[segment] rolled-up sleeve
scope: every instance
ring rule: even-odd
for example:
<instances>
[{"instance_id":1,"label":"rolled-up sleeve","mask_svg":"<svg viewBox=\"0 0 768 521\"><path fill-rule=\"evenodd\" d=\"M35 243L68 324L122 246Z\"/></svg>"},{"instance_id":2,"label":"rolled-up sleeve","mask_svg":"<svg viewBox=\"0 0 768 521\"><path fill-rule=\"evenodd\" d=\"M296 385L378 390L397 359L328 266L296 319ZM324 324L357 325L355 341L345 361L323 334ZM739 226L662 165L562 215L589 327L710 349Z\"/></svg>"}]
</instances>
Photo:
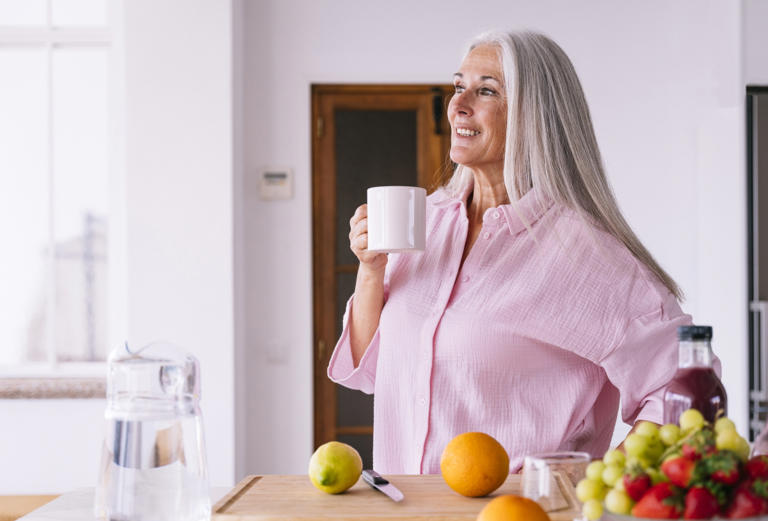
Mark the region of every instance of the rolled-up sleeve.
<instances>
[{"instance_id":1,"label":"rolled-up sleeve","mask_svg":"<svg viewBox=\"0 0 768 521\"><path fill-rule=\"evenodd\" d=\"M682 312L674 296L670 292L655 309L630 320L618 344L600 363L611 382L620 392L622 407L622 419L630 425L641 419L663 424L664 389L675 374L678 364L678 354L677 327L691 324L691 316ZM716 368L719 373L719 360L716 360Z\"/></svg>"},{"instance_id":2,"label":"rolled-up sleeve","mask_svg":"<svg viewBox=\"0 0 768 521\"><path fill-rule=\"evenodd\" d=\"M378 327L356 368L354 364L350 339L350 326L349 321L352 312L354 295L348 300L343 319L343 331L333 351L328 368L328 377L334 382L349 388L358 390L371 395L374 390L376 368L378 356L380 332Z\"/></svg>"}]
</instances>

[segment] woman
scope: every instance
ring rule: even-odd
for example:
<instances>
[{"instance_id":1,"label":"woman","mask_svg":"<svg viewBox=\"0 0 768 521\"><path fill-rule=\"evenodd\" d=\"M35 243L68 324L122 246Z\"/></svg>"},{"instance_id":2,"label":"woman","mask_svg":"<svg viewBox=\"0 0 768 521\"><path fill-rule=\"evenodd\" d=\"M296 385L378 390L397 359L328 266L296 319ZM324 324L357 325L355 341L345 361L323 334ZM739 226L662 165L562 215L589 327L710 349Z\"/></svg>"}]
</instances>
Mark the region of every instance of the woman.
<instances>
[{"instance_id":1,"label":"woman","mask_svg":"<svg viewBox=\"0 0 768 521\"><path fill-rule=\"evenodd\" d=\"M510 454L512 471L518 469L525 454L558 450L584 450L599 458L609 446L621 397L623 421L662 421L662 392L677 367L676 327L691 323L678 304L682 291L647 252L623 218L606 179L584 95L570 60L552 40L535 33L487 33L475 40L454 77L455 91L447 109L452 131L450 158L459 165L447 185L427 197L427 245L424 254L383 254L367 251L366 206L359 207L351 219L350 245L360 262L354 294L347 305L343 332L330 361L329 377L337 383L374 395L374 466L382 473L438 473L441 451L454 436L467 431L483 431L498 439Z\"/></svg>"}]
</instances>

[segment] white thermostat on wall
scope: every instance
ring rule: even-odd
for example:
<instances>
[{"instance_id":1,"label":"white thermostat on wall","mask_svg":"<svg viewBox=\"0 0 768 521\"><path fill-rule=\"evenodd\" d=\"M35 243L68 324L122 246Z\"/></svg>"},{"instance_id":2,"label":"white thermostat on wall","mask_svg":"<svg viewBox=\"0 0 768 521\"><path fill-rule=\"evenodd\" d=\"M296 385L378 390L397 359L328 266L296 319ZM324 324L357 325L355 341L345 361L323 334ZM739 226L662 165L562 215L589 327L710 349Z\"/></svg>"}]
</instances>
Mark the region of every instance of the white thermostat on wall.
<instances>
[{"instance_id":1,"label":"white thermostat on wall","mask_svg":"<svg viewBox=\"0 0 768 521\"><path fill-rule=\"evenodd\" d=\"M259 195L262 200L283 200L292 198L293 192L293 174L290 168L284 168L266 168L261 170L259 182Z\"/></svg>"}]
</instances>

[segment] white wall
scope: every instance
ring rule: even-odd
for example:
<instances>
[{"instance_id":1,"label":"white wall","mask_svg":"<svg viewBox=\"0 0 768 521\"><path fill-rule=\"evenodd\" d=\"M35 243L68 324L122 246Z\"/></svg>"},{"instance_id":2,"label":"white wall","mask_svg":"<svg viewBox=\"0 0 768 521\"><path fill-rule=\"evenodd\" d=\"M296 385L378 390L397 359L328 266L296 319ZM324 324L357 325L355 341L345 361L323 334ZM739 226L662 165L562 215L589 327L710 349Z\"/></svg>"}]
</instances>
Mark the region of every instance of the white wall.
<instances>
[{"instance_id":1,"label":"white wall","mask_svg":"<svg viewBox=\"0 0 768 521\"><path fill-rule=\"evenodd\" d=\"M233 268L233 169L232 2L217 0L130 0L123 3L122 19L124 84L119 85L127 100L122 120L125 143L119 152L125 199L117 217L127 243L114 251L128 252L125 259L115 259L126 282L126 301L118 306L127 311L115 322L125 322L125 340L136 346L161 338L185 347L200 359L202 375L202 400L211 484L232 485L235 474L235 434ZM78 487L95 486L103 429L104 400L0 400L0 494L27 493L61 493Z\"/></svg>"},{"instance_id":2,"label":"white wall","mask_svg":"<svg viewBox=\"0 0 768 521\"><path fill-rule=\"evenodd\" d=\"M732 418L746 432L746 398L745 233L741 3L693 0L616 2L607 0L585 2L493 0L468 4L455 0L367 2L337 1L266 0L246 3L245 122L247 305L248 441L245 469L250 472L304 472L312 446L312 391L310 83L448 82L458 64L465 40L487 28L529 28L544 31L560 43L572 59L584 85L608 171L624 213L649 249L685 290L688 298L684 306L697 322L714 325L714 345L723 362ZM296 178L295 196L291 201L264 202L255 197L255 173L259 167L278 164L293 167Z\"/></svg>"},{"instance_id":3,"label":"white wall","mask_svg":"<svg viewBox=\"0 0 768 521\"><path fill-rule=\"evenodd\" d=\"M232 484L235 472L234 381L233 238L232 16L231 2L218 0L130 0L124 2L126 105L125 121L126 135L125 163L127 244L128 341L138 346L156 339L166 339L186 348L199 358L202 376L202 400L211 484Z\"/></svg>"},{"instance_id":4,"label":"white wall","mask_svg":"<svg viewBox=\"0 0 768 521\"><path fill-rule=\"evenodd\" d=\"M764 0L745 0L744 31L744 50L745 79L747 85L757 85L768 86L768 3Z\"/></svg>"}]
</instances>

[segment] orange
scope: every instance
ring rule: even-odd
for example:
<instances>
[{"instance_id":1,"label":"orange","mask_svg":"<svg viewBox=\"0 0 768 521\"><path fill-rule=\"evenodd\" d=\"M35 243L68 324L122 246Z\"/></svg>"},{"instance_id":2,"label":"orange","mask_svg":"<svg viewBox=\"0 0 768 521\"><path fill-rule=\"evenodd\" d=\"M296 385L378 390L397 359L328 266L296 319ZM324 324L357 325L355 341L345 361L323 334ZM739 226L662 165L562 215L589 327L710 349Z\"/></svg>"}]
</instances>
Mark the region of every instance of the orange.
<instances>
[{"instance_id":1,"label":"orange","mask_svg":"<svg viewBox=\"0 0 768 521\"><path fill-rule=\"evenodd\" d=\"M503 495L492 499L480 512L476 521L550 521L550 518L537 502L527 498L513 495Z\"/></svg>"},{"instance_id":2,"label":"orange","mask_svg":"<svg viewBox=\"0 0 768 521\"><path fill-rule=\"evenodd\" d=\"M455 491L465 496L473 497L484 496L496 490L505 480L509 472L509 456L501 444L488 434L477 432L469 432L457 436L450 441L443 451L440 464L442 475L447 484Z\"/></svg>"}]
</instances>

